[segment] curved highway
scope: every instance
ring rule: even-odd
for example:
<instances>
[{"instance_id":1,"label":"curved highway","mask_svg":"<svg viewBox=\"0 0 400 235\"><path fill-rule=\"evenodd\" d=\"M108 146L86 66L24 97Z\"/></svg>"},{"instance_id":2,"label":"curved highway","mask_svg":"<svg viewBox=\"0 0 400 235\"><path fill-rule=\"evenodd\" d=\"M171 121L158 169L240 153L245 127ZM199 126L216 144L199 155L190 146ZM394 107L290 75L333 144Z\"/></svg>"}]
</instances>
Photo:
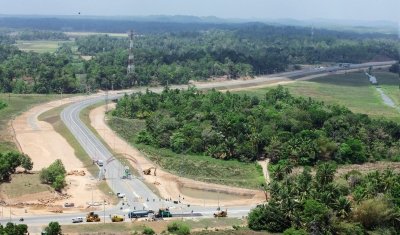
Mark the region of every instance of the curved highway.
<instances>
[{"instance_id":1,"label":"curved highway","mask_svg":"<svg viewBox=\"0 0 400 235\"><path fill-rule=\"evenodd\" d=\"M152 209L157 210L159 206L170 207L173 214L183 214L189 217L192 216L191 212L196 213L192 215L210 217L216 212L216 208L212 207L190 206L181 204L177 204L159 199L156 195L147 188L139 178L123 179L123 166L117 161L113 161L105 166L107 182L115 193L125 193L127 198L123 206L121 201L115 208L108 209L103 211L101 206L98 207L97 213L102 217L102 221L110 222L109 215L114 213L127 215L130 210ZM105 100L105 95L92 95L83 100L78 101L62 111L61 116L63 121L90 157L97 156L105 163L112 155L108 150L93 134L82 122L79 117L79 113L86 107L92 104L100 102ZM361 64L354 64L347 68L335 67L322 68L290 73L277 77L263 77L258 79L243 81L235 81L227 82L215 85L197 85L197 88L202 89L217 87L226 87L234 85L249 84L295 77L332 71L333 70L345 70L359 68L365 68L371 66L380 66L389 65L395 63L393 60L389 62L381 62ZM27 217L23 223L30 225L46 225L51 221L57 221L61 224L67 224L71 223L71 219L78 216L85 217L85 213L79 213L75 214L58 214L43 216ZM250 210L254 205L239 207L232 207L228 208L228 216L242 216L247 215ZM121 97L125 93L109 94L107 99L113 99ZM0 223L6 223L10 219L1 219ZM19 223L18 218L13 218L12 222ZM153 89L154 92L159 92L163 89Z\"/></svg>"}]
</instances>

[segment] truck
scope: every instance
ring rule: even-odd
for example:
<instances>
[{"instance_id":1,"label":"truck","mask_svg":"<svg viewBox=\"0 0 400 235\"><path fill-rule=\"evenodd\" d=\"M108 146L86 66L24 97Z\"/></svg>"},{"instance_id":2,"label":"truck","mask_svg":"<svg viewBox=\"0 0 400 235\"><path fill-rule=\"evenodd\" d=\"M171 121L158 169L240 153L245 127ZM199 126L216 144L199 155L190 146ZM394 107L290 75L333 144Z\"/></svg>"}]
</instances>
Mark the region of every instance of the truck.
<instances>
[{"instance_id":1,"label":"truck","mask_svg":"<svg viewBox=\"0 0 400 235\"><path fill-rule=\"evenodd\" d=\"M158 213L156 215L157 218L166 217L172 217L172 215L169 210L170 209L166 208L160 207Z\"/></svg>"},{"instance_id":2,"label":"truck","mask_svg":"<svg viewBox=\"0 0 400 235\"><path fill-rule=\"evenodd\" d=\"M120 222L124 221L124 216L120 215L113 214L111 217L112 222Z\"/></svg>"},{"instance_id":3,"label":"truck","mask_svg":"<svg viewBox=\"0 0 400 235\"><path fill-rule=\"evenodd\" d=\"M93 213L95 212L90 212L90 213L86 215L86 222L100 222L100 216L99 218L98 214Z\"/></svg>"},{"instance_id":4,"label":"truck","mask_svg":"<svg viewBox=\"0 0 400 235\"><path fill-rule=\"evenodd\" d=\"M146 210L140 210L136 211L131 211L128 215L129 218L143 217L148 215L150 213Z\"/></svg>"}]
</instances>

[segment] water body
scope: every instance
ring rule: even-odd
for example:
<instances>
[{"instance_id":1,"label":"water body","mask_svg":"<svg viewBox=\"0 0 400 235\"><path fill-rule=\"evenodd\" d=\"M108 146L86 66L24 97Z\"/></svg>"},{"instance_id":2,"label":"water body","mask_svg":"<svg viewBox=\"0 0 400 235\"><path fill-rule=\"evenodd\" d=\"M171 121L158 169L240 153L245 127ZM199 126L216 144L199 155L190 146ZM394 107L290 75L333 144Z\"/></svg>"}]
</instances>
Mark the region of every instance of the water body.
<instances>
[{"instance_id":1,"label":"water body","mask_svg":"<svg viewBox=\"0 0 400 235\"><path fill-rule=\"evenodd\" d=\"M199 199L214 200L218 200L218 197L219 197L220 200L233 200L250 199L253 197L251 196L247 196L243 195L226 193L221 192L220 191L219 196L217 191L209 191L184 187L180 189L182 195L190 197Z\"/></svg>"},{"instance_id":2,"label":"water body","mask_svg":"<svg viewBox=\"0 0 400 235\"><path fill-rule=\"evenodd\" d=\"M381 88L376 88L379 93L380 93L383 100L385 104L386 104L392 107L396 107L395 103L383 92Z\"/></svg>"}]
</instances>

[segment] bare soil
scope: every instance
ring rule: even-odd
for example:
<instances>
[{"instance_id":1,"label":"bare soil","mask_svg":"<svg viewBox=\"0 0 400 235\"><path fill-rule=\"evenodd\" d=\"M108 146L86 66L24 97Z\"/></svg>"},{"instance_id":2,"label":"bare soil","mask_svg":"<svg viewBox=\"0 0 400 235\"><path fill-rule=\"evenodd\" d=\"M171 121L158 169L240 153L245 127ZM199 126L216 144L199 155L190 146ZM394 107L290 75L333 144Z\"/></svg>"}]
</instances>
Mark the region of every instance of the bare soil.
<instances>
[{"instance_id":1,"label":"bare soil","mask_svg":"<svg viewBox=\"0 0 400 235\"><path fill-rule=\"evenodd\" d=\"M67 171L76 170L85 170L86 176L67 175L66 180L68 185L63 192L73 197L71 198L57 201L49 206L38 205L13 207L11 211L12 216L51 214L54 207L62 208L66 201L75 203L75 207L62 209L64 213L73 213L85 211L88 206L87 202L102 202L103 200L110 201L109 196L104 194L97 188L96 181L90 179L90 174L74 154L74 150L63 137L58 134L49 123L37 120L37 116L46 111L64 104L72 102L77 99L82 99L85 97L78 97L74 99L67 98L62 100L55 101L42 105L34 107L27 112L17 117L13 122L17 140L21 145L23 152L29 155L34 163L32 171L38 171L45 167L47 167L57 159L61 159ZM8 199L6 192L0 195L8 204L9 201L13 205L17 203L39 203L38 199L47 199L54 198L58 193L49 191L33 194L29 194L28 189L25 189L28 193L20 197ZM35 122L39 130L35 130L28 124L28 117L35 113ZM7 209L4 212L4 216L9 216L11 210ZM93 200L92 197L92 187L93 189ZM100 206L101 211L104 208ZM95 208L90 209L95 211Z\"/></svg>"}]
</instances>

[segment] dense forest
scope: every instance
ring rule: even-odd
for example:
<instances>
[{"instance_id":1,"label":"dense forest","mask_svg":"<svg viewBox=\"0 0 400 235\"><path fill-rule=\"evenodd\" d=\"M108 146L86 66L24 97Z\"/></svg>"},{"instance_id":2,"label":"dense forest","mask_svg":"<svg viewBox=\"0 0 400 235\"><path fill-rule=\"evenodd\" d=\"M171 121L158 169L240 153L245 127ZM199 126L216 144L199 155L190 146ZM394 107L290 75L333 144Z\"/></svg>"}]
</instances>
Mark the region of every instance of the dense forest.
<instances>
[{"instance_id":1,"label":"dense forest","mask_svg":"<svg viewBox=\"0 0 400 235\"><path fill-rule=\"evenodd\" d=\"M378 170L365 174L353 170L339 177L335 177L336 171L336 165L332 163L322 163L317 166L317 170L314 176L310 173L310 169L305 168L301 174L291 175L293 165L288 164L283 168L276 169L272 174L274 179L270 184L264 186L269 204L260 205L249 213L248 220L249 227L254 230L262 230L270 232L281 232L285 235L330 234L346 234L350 235L357 234L372 234L368 232L373 230L379 234L389 234L393 235L400 234L400 174L394 173L393 169L389 168L383 171Z\"/></svg>"},{"instance_id":2,"label":"dense forest","mask_svg":"<svg viewBox=\"0 0 400 235\"><path fill-rule=\"evenodd\" d=\"M0 92L28 93L83 92L89 86L92 90L101 89L119 89L145 85L154 86L172 84L186 84L191 80L200 80L223 76L228 79L251 78L255 75L277 73L301 68L300 64L311 64L343 62L358 63L371 61L376 56L399 60L399 46L394 35L352 33L319 29L312 39L308 28L284 26L280 27L254 23L238 26L234 29L210 29L202 31L192 31L137 35L134 40L135 72L129 75L126 74L129 41L128 36L124 38L117 38L106 35L93 35L76 38L74 42L63 43L55 53L38 53L21 51L9 44L13 39L5 33L0 46ZM65 33L32 30L22 32L13 38L36 40L44 38L51 40L65 39ZM94 57L87 61L75 54L75 45L80 55L89 55Z\"/></svg>"},{"instance_id":3,"label":"dense forest","mask_svg":"<svg viewBox=\"0 0 400 235\"><path fill-rule=\"evenodd\" d=\"M321 161L328 161L332 160L338 163L363 163L369 161L385 160L400 161L400 127L397 123L371 119L365 114L356 114L344 107L337 105L326 105L310 98L306 99L292 96L287 90L280 86L276 89L272 89L266 93L264 99L245 95L241 96L229 92L225 94L214 90L206 94L191 86L188 90L170 89L167 86L161 94L155 93L148 90L143 94L135 94L121 98L112 114L117 117L144 119L146 123L146 128L140 131L136 138L136 143L142 143L159 148L168 148L177 153L181 153L183 147L186 153L203 154L214 158L229 159L235 159L246 162L251 162L261 158L269 158L272 163L278 163L284 165L290 162L296 165L312 166Z\"/></svg>"}]
</instances>

